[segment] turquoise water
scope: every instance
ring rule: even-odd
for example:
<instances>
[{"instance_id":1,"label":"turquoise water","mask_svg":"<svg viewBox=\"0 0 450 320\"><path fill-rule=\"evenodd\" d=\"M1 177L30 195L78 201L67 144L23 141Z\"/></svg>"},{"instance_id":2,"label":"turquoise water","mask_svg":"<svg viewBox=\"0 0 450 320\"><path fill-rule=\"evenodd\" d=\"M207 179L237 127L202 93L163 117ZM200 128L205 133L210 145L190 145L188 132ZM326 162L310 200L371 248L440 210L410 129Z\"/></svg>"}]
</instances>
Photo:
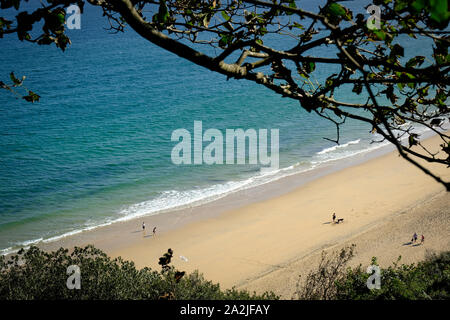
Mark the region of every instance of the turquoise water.
<instances>
[{"instance_id":1,"label":"turquoise water","mask_svg":"<svg viewBox=\"0 0 450 320\"><path fill-rule=\"evenodd\" d=\"M5 81L11 71L27 77L25 85L42 96L40 103L30 104L5 92L0 92L0 248L3 252L32 243L51 240L103 224L147 214L160 213L175 207L199 204L251 186L266 183L283 175L310 169L324 162L352 155L373 147L368 127L351 121L347 122L341 133L342 146L337 148L323 137L335 138L335 125L302 110L298 103L279 97L263 87L245 81L229 80L180 59L147 42L131 31L113 35L104 30L106 23L97 9L89 7L82 17L82 29L69 31L72 43L65 53L51 47L21 43L11 36L0 40L1 53L0 76ZM171 132L180 127L193 132L194 120L202 120L204 129L216 128L225 132L226 128L280 129L280 171L266 172L257 165L205 165L177 166L171 163L171 151L176 143L171 141Z\"/></svg>"}]
</instances>

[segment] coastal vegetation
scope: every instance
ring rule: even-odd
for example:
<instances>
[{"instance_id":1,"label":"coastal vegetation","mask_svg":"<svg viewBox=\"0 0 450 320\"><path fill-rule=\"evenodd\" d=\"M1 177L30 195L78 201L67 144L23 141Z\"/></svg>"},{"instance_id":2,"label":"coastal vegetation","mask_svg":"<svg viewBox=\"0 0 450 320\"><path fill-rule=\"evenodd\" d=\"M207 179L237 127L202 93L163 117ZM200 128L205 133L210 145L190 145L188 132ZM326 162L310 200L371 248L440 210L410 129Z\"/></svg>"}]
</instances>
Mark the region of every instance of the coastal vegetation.
<instances>
[{"instance_id":1,"label":"coastal vegetation","mask_svg":"<svg viewBox=\"0 0 450 320\"><path fill-rule=\"evenodd\" d=\"M170 264L173 256L171 248L159 259L160 271L153 270L147 267L138 270L133 262L126 261L121 258L112 259L99 249L90 245L83 248L75 247L73 251L61 248L53 252L45 252L36 247L21 251L8 257L0 256L0 300L129 300L156 300L161 299L176 300L267 300L280 299L275 293L267 292L261 294L251 293L245 290L228 289L223 291L219 285L207 280L197 271L190 274L178 270ZM319 266L312 271L298 288L293 299L310 300L350 300L433 299L450 299L450 252L443 252L439 254L429 254L425 260L416 264L400 264L400 259L390 267L381 270L381 285L379 289L368 290L367 281L370 275L361 265L355 268L349 268L347 264L354 254L354 245L328 255L323 253ZM70 266L78 266L80 273L80 285L78 289L70 286L72 272L68 272ZM371 264L377 266L377 260L373 257Z\"/></svg>"},{"instance_id":2,"label":"coastal vegetation","mask_svg":"<svg viewBox=\"0 0 450 320\"><path fill-rule=\"evenodd\" d=\"M371 274L361 264L355 268L350 268L346 265L354 255L355 245L341 249L339 252L328 254L323 253L318 267L308 274L303 284L299 281L294 298L306 300L435 300L450 299L450 251L435 253L428 253L424 261L414 264L401 264L401 257L388 268L380 268L380 287L373 289L368 289L368 281ZM372 257L371 266L378 266L377 258Z\"/></svg>"},{"instance_id":3,"label":"coastal vegetation","mask_svg":"<svg viewBox=\"0 0 450 320\"><path fill-rule=\"evenodd\" d=\"M206 280L200 273L196 272L189 274L177 270L170 265L173 254L171 249L160 258L161 271L157 271L146 267L138 270L133 262L126 261L121 258L112 259L99 249L90 245L83 248L75 247L73 251L61 248L52 252L45 252L34 246L27 250L22 250L8 258L0 257L0 300L53 300L57 299L80 300L144 300L172 299L193 300L212 299L231 300L272 299L277 298L273 293L266 293L259 295L233 289L221 290L219 285ZM73 280L67 270L71 266L78 266L80 273L80 284L79 289L73 287L69 289L67 284Z\"/></svg>"}]
</instances>

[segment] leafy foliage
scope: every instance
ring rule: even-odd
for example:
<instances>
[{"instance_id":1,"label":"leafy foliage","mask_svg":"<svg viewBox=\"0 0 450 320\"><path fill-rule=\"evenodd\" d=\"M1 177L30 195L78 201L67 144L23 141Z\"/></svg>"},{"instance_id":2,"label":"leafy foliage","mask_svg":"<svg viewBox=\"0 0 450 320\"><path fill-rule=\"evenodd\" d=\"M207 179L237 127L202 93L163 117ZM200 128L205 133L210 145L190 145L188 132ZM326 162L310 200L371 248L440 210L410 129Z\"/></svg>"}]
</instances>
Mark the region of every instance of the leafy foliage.
<instances>
[{"instance_id":1,"label":"leafy foliage","mask_svg":"<svg viewBox=\"0 0 450 320\"><path fill-rule=\"evenodd\" d=\"M13 72L10 72L10 77L12 84L9 85L4 83L5 82L0 81L0 88L6 89L7 90L29 102L35 102L39 101L40 97L39 95L27 89L23 86L23 83L26 78L24 75L21 79L17 78ZM17 89L15 88L20 88L20 87L27 92L27 95L21 95L16 91Z\"/></svg>"},{"instance_id":2,"label":"leafy foliage","mask_svg":"<svg viewBox=\"0 0 450 320\"><path fill-rule=\"evenodd\" d=\"M431 254L423 261L417 264L400 264L400 256L396 263L385 269L381 269L381 288L371 290L367 289L366 283L369 276L360 266L352 270L348 270L345 278L338 281L336 285L337 289L336 299L391 300L397 300L401 299L406 300L450 299L450 252L447 251L440 254ZM371 264L378 265L375 257Z\"/></svg>"},{"instance_id":3,"label":"leafy foliage","mask_svg":"<svg viewBox=\"0 0 450 320\"><path fill-rule=\"evenodd\" d=\"M355 246L343 248L339 253L335 253L330 256L323 254L319 266L308 275L304 284L298 286L295 298L311 300L399 300L450 299L450 252L446 251L439 254L428 254L425 260L416 264L400 264L401 257L391 266L387 268L381 268L381 284L380 289L368 289L367 282L370 275L362 265L352 269L345 266L353 256ZM371 260L371 265L378 265L376 257Z\"/></svg>"},{"instance_id":4,"label":"leafy foliage","mask_svg":"<svg viewBox=\"0 0 450 320\"><path fill-rule=\"evenodd\" d=\"M28 250L23 250L10 257L0 256L0 300L28 300L35 299L39 300L70 299L76 300L97 299L103 300L130 299L136 300L145 299L256 299L277 299L273 293L265 293L261 295L252 294L246 291L238 291L234 289L221 290L219 285L206 280L197 271L187 275L170 266L170 260L173 254L171 249L159 260L163 270L159 272L146 267L139 270L135 267L134 263L120 258L111 259L103 252L90 245L83 248L75 247L72 253L62 248L53 252L45 252L33 246ZM67 268L72 265L77 265L81 271L81 289L68 290L66 284L68 277Z\"/></svg>"}]
</instances>

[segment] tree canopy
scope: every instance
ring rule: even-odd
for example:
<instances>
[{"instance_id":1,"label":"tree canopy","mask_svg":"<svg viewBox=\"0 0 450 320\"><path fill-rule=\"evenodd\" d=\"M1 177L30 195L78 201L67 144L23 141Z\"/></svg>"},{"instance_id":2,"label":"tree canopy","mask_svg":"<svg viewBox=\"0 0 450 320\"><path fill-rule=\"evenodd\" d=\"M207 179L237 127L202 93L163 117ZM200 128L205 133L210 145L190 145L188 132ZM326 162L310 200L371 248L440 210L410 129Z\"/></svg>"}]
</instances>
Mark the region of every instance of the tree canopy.
<instances>
[{"instance_id":1,"label":"tree canopy","mask_svg":"<svg viewBox=\"0 0 450 320\"><path fill-rule=\"evenodd\" d=\"M303 109L329 120L336 125L336 138L331 140L339 143L341 126L349 118L366 123L385 140L395 145L400 155L450 190L450 183L430 171L420 160L450 166L450 136L441 128L450 111L448 104L450 59L448 49L450 40L448 26L450 17L447 0L374 0L373 4L361 2L362 10L358 14L351 11L344 1L325 1L314 11L303 10L301 0L153 0L149 1L127 0L49 0L34 12L21 11L21 3L28 0L0 0L1 9L17 10L16 18L12 21L0 16L0 37L16 34L19 40L45 45L54 44L64 51L71 41L65 32L66 9L75 3L82 11L85 4L101 7L112 31L121 32L127 27L134 29L139 35L160 47L209 70L232 78L249 80L265 87L284 97L297 100ZM424 147L415 129L419 126L427 127L442 138L439 151L434 152ZM368 14L363 14L369 5L378 5L380 16L375 20L379 25L368 24ZM24 78L19 79L11 73L12 84L0 83L0 87L10 90L22 85ZM412 48L430 47L430 55L417 55L417 50L406 50L405 43ZM28 90L24 99L33 102L39 100L39 95ZM43 25L40 33L34 36L33 25ZM319 69L322 76L316 76Z\"/></svg>"}]
</instances>

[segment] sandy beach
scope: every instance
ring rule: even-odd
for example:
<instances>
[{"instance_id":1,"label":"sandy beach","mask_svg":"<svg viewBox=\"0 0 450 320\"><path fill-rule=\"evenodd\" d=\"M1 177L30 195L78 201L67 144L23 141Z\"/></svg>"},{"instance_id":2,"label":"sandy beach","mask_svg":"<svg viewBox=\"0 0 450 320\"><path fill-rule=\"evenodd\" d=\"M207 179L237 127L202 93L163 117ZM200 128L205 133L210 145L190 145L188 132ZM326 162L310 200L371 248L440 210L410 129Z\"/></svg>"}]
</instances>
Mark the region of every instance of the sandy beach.
<instances>
[{"instance_id":1,"label":"sandy beach","mask_svg":"<svg viewBox=\"0 0 450 320\"><path fill-rule=\"evenodd\" d=\"M263 192L252 192L252 201L245 200L251 191L243 191L231 198L224 199L193 209L187 209L114 224L55 242L39 245L46 249L92 243L114 257L121 256L136 263L137 267L149 266L159 270L158 259L169 247L174 250L174 264L178 269L190 272L198 269L207 279L220 283L222 287L229 288L233 286L259 292L273 291L285 299L291 299L300 274L304 275L317 264L322 250L335 250L352 243L356 244L356 255L351 264L369 264L371 256L377 256L381 266L388 266L401 255L403 262L414 262L422 260L428 250L450 250L450 196L441 185L399 156L397 152L391 151L372 159L360 158L356 164L349 160L341 169L323 169L321 178L304 176L301 183L296 175L274 183ZM446 181L450 180L450 170L441 165L426 165ZM423 246L406 245L414 232L425 235L426 240ZM424 144L435 148L439 140L434 136L426 140ZM333 212L345 222L338 224L330 223ZM142 221L148 226L145 237L140 228ZM157 226L156 237L151 236L152 226Z\"/></svg>"}]
</instances>

